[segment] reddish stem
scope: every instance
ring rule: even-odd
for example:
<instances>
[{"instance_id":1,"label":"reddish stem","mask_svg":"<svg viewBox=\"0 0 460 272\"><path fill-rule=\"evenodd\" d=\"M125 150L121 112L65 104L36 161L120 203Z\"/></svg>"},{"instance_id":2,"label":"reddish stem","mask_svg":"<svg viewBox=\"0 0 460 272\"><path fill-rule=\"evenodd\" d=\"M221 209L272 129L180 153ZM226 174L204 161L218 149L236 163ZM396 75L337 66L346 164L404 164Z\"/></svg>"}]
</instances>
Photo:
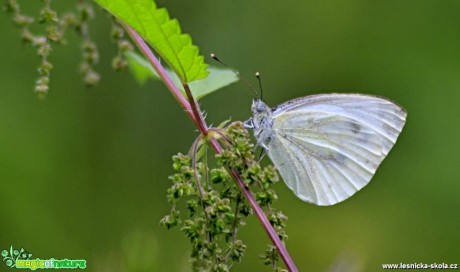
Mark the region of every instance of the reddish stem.
<instances>
[{"instance_id":1,"label":"reddish stem","mask_svg":"<svg viewBox=\"0 0 460 272\"><path fill-rule=\"evenodd\" d=\"M208 134L208 129L203 117L195 100L194 100L190 90L187 84L184 84L184 88L189 101L186 100L179 89L174 84L149 47L145 42L132 28L125 24L124 26L141 51L147 58L150 62L155 70L176 99L185 110L199 130L201 134L206 135ZM289 271L293 272L297 272L298 270L293 260L260 206L258 204L251 192L237 171L233 169L227 169L243 193L271 240L275 246ZM222 153L222 149L218 142L215 138L209 138L210 143L215 152L218 154Z\"/></svg>"},{"instance_id":2,"label":"reddish stem","mask_svg":"<svg viewBox=\"0 0 460 272\"><path fill-rule=\"evenodd\" d=\"M122 24L127 31L130 36L136 44L140 50L149 61L152 65L154 69L175 98L186 112L195 124L198 126L193 113L192 114L192 109L190 105L183 95L179 88L175 85L161 64L152 51L142 38L137 34L138 33L126 24Z\"/></svg>"},{"instance_id":3,"label":"reddish stem","mask_svg":"<svg viewBox=\"0 0 460 272\"><path fill-rule=\"evenodd\" d=\"M184 89L191 107L193 113L199 130L204 136L207 136L208 132L208 128L206 123L205 122L202 114L199 108L198 104L194 99L188 84L183 84Z\"/></svg>"}]
</instances>

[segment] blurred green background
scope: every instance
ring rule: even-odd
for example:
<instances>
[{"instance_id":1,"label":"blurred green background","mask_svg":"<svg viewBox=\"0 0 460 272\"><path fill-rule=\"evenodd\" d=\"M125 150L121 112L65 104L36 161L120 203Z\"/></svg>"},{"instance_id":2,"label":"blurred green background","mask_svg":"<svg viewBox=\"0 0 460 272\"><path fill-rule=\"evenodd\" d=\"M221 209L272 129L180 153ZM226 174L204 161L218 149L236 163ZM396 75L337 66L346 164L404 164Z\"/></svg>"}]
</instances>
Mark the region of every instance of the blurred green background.
<instances>
[{"instance_id":1,"label":"blurred green background","mask_svg":"<svg viewBox=\"0 0 460 272\"><path fill-rule=\"evenodd\" d=\"M456 0L401 0L251 1L196 1L158 0L158 4L168 8L172 16L179 19L185 32L190 33L209 63L208 53L214 52L251 80L255 71L261 72L265 99L271 106L304 95L326 92L358 92L386 96L404 106L409 113L407 124L397 143L368 186L347 201L331 207L318 207L299 201L282 182L277 185L280 198L276 204L288 217L288 248L301 271L337 271L334 267L350 267L349 271L380 271L382 263L459 263L460 219L459 141L460 61L460 2ZM174 153L187 151L197 134L189 119L160 82L151 82L140 88L129 73L119 74L111 70L110 61L116 50L109 37L110 22L105 14L99 11L90 31L100 48L102 80L97 88L85 89L78 73L79 41L74 34L68 36L68 46L56 48L51 57L54 67L50 92L46 100L39 100L32 92L39 60L33 48L20 44L20 33L4 13L0 14L0 117L0 249L23 246L37 258L87 258L89 271L191 271L188 262L189 244L181 232L162 229L157 223L169 208L164 192L170 184L167 177L172 173L170 159ZM246 120L250 115L251 92L240 82L203 99L200 106L208 112L207 122L217 124L230 117L234 120ZM240 234L248 246L244 261L234 266L234 271L270 271L258 257L269 241L258 221L252 218ZM53 2L61 10L73 8L74 1ZM33 12L38 2L24 2L27 11Z\"/></svg>"}]
</instances>

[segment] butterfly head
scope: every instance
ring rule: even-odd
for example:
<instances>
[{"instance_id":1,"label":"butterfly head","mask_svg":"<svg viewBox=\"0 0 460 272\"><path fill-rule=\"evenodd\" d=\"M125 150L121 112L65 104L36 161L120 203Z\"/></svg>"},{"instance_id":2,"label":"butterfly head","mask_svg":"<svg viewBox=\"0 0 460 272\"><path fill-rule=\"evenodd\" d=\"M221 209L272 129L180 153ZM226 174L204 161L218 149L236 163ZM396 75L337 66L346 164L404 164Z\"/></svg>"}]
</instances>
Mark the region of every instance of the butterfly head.
<instances>
[{"instance_id":1,"label":"butterfly head","mask_svg":"<svg viewBox=\"0 0 460 272\"><path fill-rule=\"evenodd\" d=\"M255 114L259 115L268 111L269 111L269 107L268 106L263 100L256 98L257 99L253 99L252 106L251 105L251 110L254 116Z\"/></svg>"},{"instance_id":2,"label":"butterfly head","mask_svg":"<svg viewBox=\"0 0 460 272\"><path fill-rule=\"evenodd\" d=\"M253 116L252 120L253 120L255 129L256 128L262 128L266 129L272 126L272 118L273 120L272 113L272 109L261 99L254 99L252 103L251 109Z\"/></svg>"}]
</instances>

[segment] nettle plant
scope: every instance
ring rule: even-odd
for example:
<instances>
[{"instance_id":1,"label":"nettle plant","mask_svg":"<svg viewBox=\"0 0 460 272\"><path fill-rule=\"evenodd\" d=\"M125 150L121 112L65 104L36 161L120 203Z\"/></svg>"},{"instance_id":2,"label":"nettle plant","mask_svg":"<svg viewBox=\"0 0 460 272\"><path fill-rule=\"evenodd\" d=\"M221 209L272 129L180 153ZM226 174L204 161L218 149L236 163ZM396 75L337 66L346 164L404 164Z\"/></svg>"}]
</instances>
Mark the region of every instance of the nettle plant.
<instances>
[{"instance_id":1,"label":"nettle plant","mask_svg":"<svg viewBox=\"0 0 460 272\"><path fill-rule=\"evenodd\" d=\"M238 80L238 75L229 69L212 67L205 64L197 46L193 45L190 36L182 33L178 21L170 18L165 8L158 8L153 0L114 0L78 1L74 10L61 14L53 9L51 0L42 0L42 5L36 17L23 14L17 0L4 0L4 10L11 15L14 23L22 32L22 41L35 47L41 60L38 70L39 77L35 85L35 92L43 99L49 91L50 76L53 66L50 60L53 46L65 44L66 33L71 29L82 37L81 48L82 61L80 68L86 86L95 86L100 78L94 67L100 62L97 46L91 39L89 30L90 22L95 14L93 9L98 5L110 13L112 24L111 38L118 45L118 54L112 58L112 67L119 72L128 68L140 83L150 79L162 81L197 128L200 134L193 143L188 153L173 156L173 173L169 178L172 184L167 193L167 199L171 205L171 212L160 220L160 224L169 229L180 229L190 241L192 249L191 260L195 271L229 271L235 263L240 262L247 246L238 238L238 232L248 216L255 214L273 243L260 255L264 263L272 267L272 271L298 271L284 245L287 238L285 229L287 217L280 211L271 206L278 198L272 186L280 179L272 165L262 167L254 154L255 147L241 122L224 122L216 128L207 126L197 100ZM124 37L126 32L142 54L135 53L133 44ZM155 54L159 56L168 68L164 68ZM280 256L284 264L280 263Z\"/></svg>"}]
</instances>

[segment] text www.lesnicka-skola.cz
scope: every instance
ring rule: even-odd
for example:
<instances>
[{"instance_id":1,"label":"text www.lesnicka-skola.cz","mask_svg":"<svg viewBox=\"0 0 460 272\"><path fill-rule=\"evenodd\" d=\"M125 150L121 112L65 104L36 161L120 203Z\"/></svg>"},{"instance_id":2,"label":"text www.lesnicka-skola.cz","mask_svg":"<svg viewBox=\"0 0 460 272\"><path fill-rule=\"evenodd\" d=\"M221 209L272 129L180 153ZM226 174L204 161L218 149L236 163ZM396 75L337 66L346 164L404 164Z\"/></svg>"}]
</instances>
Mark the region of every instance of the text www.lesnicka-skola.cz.
<instances>
[{"instance_id":1,"label":"text www.lesnicka-skola.cz","mask_svg":"<svg viewBox=\"0 0 460 272\"><path fill-rule=\"evenodd\" d=\"M385 269L414 269L441 270L445 269L446 270L453 269L451 270L459 269L459 268L458 264L437 263L425 264L427 263L401 263L397 264L382 264L382 268Z\"/></svg>"}]
</instances>

